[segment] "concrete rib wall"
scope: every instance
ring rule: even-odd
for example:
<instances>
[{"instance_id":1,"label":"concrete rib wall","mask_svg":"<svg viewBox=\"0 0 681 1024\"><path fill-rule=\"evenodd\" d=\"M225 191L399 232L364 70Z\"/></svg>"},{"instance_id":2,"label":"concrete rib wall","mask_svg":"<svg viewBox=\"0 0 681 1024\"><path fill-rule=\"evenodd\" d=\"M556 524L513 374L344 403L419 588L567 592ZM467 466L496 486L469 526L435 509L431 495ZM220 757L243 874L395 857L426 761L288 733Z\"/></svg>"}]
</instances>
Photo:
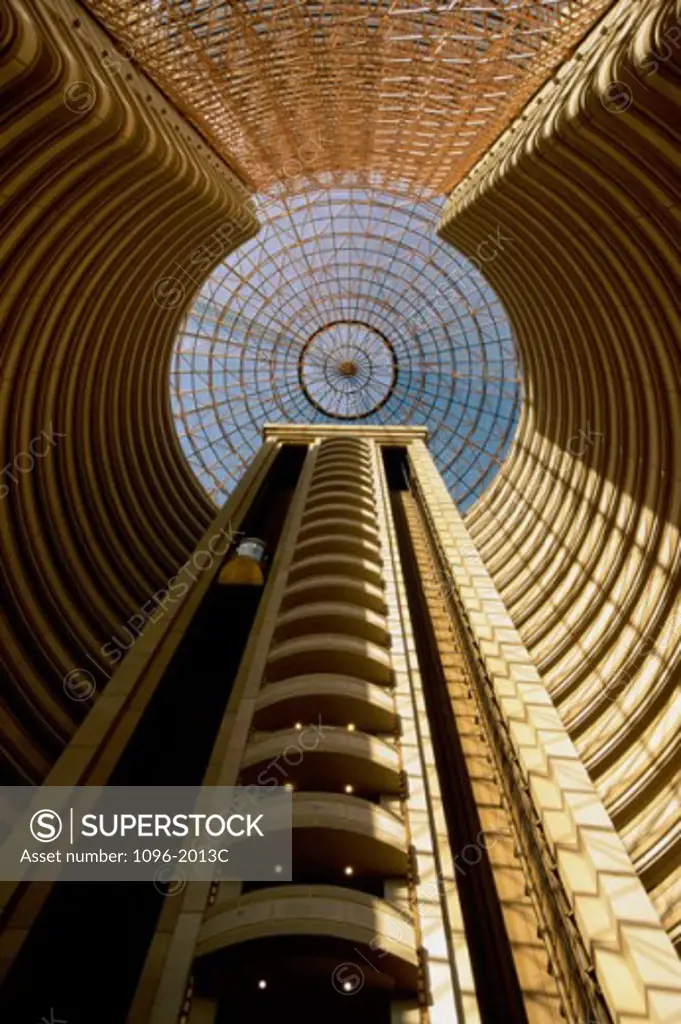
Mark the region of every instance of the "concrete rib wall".
<instances>
[{"instance_id":1,"label":"concrete rib wall","mask_svg":"<svg viewBox=\"0 0 681 1024\"><path fill-rule=\"evenodd\" d=\"M473 253L481 240L499 230L513 241L484 269L511 317L524 362L527 399L515 444L493 485L467 516L467 523L645 883L675 940L681 939L681 838L678 790L678 689L680 653L681 369L678 146L681 123L681 3L620 3L451 197L441 225L441 234L465 253Z\"/></svg>"},{"instance_id":2,"label":"concrete rib wall","mask_svg":"<svg viewBox=\"0 0 681 1024\"><path fill-rule=\"evenodd\" d=\"M6 472L0 481L0 553L4 576L0 644L4 749L18 776L38 780L44 775L90 702L69 699L69 672L88 669L99 691L113 669L100 649L180 566L215 513L182 461L169 406L167 371L185 290L187 300L203 275L197 250L221 228L224 254L257 230L243 187L146 79L114 49L110 39L70 0L12 0L0 7L1 122L0 173L3 234L0 244L0 448Z\"/></svg>"}]
</instances>

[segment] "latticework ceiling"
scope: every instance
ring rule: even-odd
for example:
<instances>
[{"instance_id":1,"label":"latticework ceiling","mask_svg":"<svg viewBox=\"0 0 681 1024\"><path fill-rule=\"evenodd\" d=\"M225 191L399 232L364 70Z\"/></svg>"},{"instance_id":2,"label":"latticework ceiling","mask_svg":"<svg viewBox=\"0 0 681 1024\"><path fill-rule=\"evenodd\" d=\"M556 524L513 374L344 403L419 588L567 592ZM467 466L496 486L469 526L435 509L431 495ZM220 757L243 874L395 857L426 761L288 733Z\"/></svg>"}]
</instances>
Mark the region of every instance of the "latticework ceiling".
<instances>
[{"instance_id":1,"label":"latticework ceiling","mask_svg":"<svg viewBox=\"0 0 681 1024\"><path fill-rule=\"evenodd\" d=\"M470 168L609 6L613 0L448 0L420 3L410 0L85 0L87 5L222 155L254 188L265 192L273 181L289 180L298 162L306 174L320 169L380 172L386 181L404 180L442 192L451 188Z\"/></svg>"},{"instance_id":2,"label":"latticework ceiling","mask_svg":"<svg viewBox=\"0 0 681 1024\"><path fill-rule=\"evenodd\" d=\"M422 424L430 428L430 448L459 506L464 510L490 482L507 450L517 422L521 397L520 374L513 337L503 309L479 270L435 235L441 203L412 191L371 189L346 179L321 181L294 195L258 201L262 230L210 275L181 327L171 367L172 404L180 441L197 476L216 503L221 505L260 445L264 422Z\"/></svg>"}]
</instances>

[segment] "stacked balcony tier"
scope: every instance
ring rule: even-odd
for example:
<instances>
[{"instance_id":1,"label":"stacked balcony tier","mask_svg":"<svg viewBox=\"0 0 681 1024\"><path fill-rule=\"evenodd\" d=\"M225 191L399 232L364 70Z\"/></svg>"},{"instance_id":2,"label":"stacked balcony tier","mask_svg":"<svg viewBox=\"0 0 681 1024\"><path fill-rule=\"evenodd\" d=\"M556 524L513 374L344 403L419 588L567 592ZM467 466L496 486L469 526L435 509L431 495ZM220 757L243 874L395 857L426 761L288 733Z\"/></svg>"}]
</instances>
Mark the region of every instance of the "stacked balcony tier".
<instances>
[{"instance_id":1,"label":"stacked balcony tier","mask_svg":"<svg viewBox=\"0 0 681 1024\"><path fill-rule=\"evenodd\" d=\"M346 437L321 441L317 449L287 575L276 612L265 670L240 771L242 784L283 785L293 789L293 882L224 889L203 926L199 945L200 971L219 978L239 977L255 952L260 960L259 972L281 974L278 964L285 958L287 978L319 976L327 986L335 966L366 948L376 965L370 982L397 999L413 1000L417 995L418 965L416 936L409 911L400 910L385 899L394 883L405 885L409 869L409 841L401 801L403 783L385 591L382 548L376 514L375 487L370 448L365 442ZM319 969L309 974L311 959Z\"/></svg>"}]
</instances>

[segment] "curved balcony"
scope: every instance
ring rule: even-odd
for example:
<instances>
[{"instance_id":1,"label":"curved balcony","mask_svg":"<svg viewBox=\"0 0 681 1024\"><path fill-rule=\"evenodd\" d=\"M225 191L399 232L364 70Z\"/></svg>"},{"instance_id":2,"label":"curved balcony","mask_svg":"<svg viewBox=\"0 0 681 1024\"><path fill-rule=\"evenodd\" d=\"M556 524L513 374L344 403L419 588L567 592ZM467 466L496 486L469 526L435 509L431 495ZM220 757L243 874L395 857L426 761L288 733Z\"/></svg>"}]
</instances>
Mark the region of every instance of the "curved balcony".
<instances>
[{"instance_id":1,"label":"curved balcony","mask_svg":"<svg viewBox=\"0 0 681 1024\"><path fill-rule=\"evenodd\" d=\"M320 445L320 450L329 449L342 445L350 445L354 447L359 447L366 451L368 443L361 438L354 436L348 436L347 432L334 437L327 437L321 440Z\"/></svg>"},{"instance_id":2,"label":"curved balcony","mask_svg":"<svg viewBox=\"0 0 681 1024\"><path fill-rule=\"evenodd\" d=\"M273 639L277 643L319 632L335 634L349 635L389 648L391 640L385 617L349 603L343 602L324 601L304 604L294 610L286 612L277 618Z\"/></svg>"},{"instance_id":3,"label":"curved balcony","mask_svg":"<svg viewBox=\"0 0 681 1024\"><path fill-rule=\"evenodd\" d=\"M334 439L325 439L319 444L319 453L335 453L344 450L346 450L368 456L369 454L369 449L366 443L356 438L345 437Z\"/></svg>"},{"instance_id":4,"label":"curved balcony","mask_svg":"<svg viewBox=\"0 0 681 1024\"><path fill-rule=\"evenodd\" d=\"M339 454L319 454L315 462L315 473L318 468L325 469L337 466L345 468L358 468L365 472L371 472L371 462L368 456L344 452Z\"/></svg>"},{"instance_id":5,"label":"curved balcony","mask_svg":"<svg viewBox=\"0 0 681 1024\"><path fill-rule=\"evenodd\" d=\"M338 515L333 517L324 517L301 526L298 532L297 538L298 542L331 533L337 535L344 534L353 537L361 538L371 544L379 545L379 536L378 531L375 527L349 516L342 516Z\"/></svg>"},{"instance_id":6,"label":"curved balcony","mask_svg":"<svg viewBox=\"0 0 681 1024\"><path fill-rule=\"evenodd\" d=\"M271 648L266 662L266 682L273 682L293 676L319 672L327 672L353 676L381 685L391 685L393 681L392 665L389 653L382 646L354 637L331 633L319 633L286 641Z\"/></svg>"},{"instance_id":7,"label":"curved balcony","mask_svg":"<svg viewBox=\"0 0 681 1024\"><path fill-rule=\"evenodd\" d=\"M311 557L331 551L371 560L381 565L383 561L380 546L364 539L343 534L334 534L329 527L329 532L323 536L302 540L297 543L294 557L295 559Z\"/></svg>"},{"instance_id":8,"label":"curved balcony","mask_svg":"<svg viewBox=\"0 0 681 1024\"><path fill-rule=\"evenodd\" d=\"M346 482L357 484L373 493L373 477L369 470L364 468L360 465L345 468L339 465L329 465L327 466L316 466L312 474L311 487L321 485L329 481L337 480L340 486L344 486Z\"/></svg>"},{"instance_id":9,"label":"curved balcony","mask_svg":"<svg viewBox=\"0 0 681 1024\"><path fill-rule=\"evenodd\" d=\"M258 890L229 901L219 902L208 911L200 930L197 946L198 982L202 990L228 994L235 988L242 991L250 982L252 992L257 995L257 978L265 977L285 990L301 992L323 986L328 991L339 965L356 962L360 952L366 962L362 984L404 996L416 994L418 982L417 938L410 918L382 899L355 890L326 885L289 885Z\"/></svg>"},{"instance_id":10,"label":"curved balcony","mask_svg":"<svg viewBox=\"0 0 681 1024\"><path fill-rule=\"evenodd\" d=\"M366 479L356 470L352 473L348 471L342 473L340 470L327 473L314 474L310 482L309 492L310 496L323 488L334 488L338 490L349 490L349 492L373 499L374 495L374 489L371 479Z\"/></svg>"},{"instance_id":11,"label":"curved balcony","mask_svg":"<svg viewBox=\"0 0 681 1024\"><path fill-rule=\"evenodd\" d=\"M349 576L383 589L382 573L375 564L364 559L342 554L327 553L299 561L292 565L288 574L288 583L292 584L315 576L330 575Z\"/></svg>"},{"instance_id":12,"label":"curved balcony","mask_svg":"<svg viewBox=\"0 0 681 1024\"><path fill-rule=\"evenodd\" d=\"M355 445L351 443L344 442L332 447L325 447L321 444L317 451L317 461L322 459L331 460L343 458L370 462L371 458L371 453L366 447Z\"/></svg>"},{"instance_id":13,"label":"curved balcony","mask_svg":"<svg viewBox=\"0 0 681 1024\"><path fill-rule=\"evenodd\" d=\"M309 577L287 587L283 595L281 605L282 610L288 610L317 601L337 601L350 603L370 610L382 615L388 613L382 588L346 575L329 575L321 573Z\"/></svg>"},{"instance_id":14,"label":"curved balcony","mask_svg":"<svg viewBox=\"0 0 681 1024\"><path fill-rule=\"evenodd\" d=\"M374 522L376 522L376 504L373 493L365 487L356 483L352 484L339 480L330 480L329 483L322 483L316 487L310 487L305 503L305 513L321 505L331 502L343 502L347 505L354 505L373 513Z\"/></svg>"},{"instance_id":15,"label":"curved balcony","mask_svg":"<svg viewBox=\"0 0 681 1024\"><path fill-rule=\"evenodd\" d=\"M361 508L370 515L370 522L375 523L375 503L373 499L357 493L350 493L345 489L325 489L316 494L308 496L304 511L304 519L323 505L336 504L346 507Z\"/></svg>"},{"instance_id":16,"label":"curved balcony","mask_svg":"<svg viewBox=\"0 0 681 1024\"><path fill-rule=\"evenodd\" d=\"M360 480L368 489L373 489L373 475L369 466L357 461L338 461L322 463L317 462L313 471L311 485L324 482L329 478L339 477Z\"/></svg>"},{"instance_id":17,"label":"curved balcony","mask_svg":"<svg viewBox=\"0 0 681 1024\"><path fill-rule=\"evenodd\" d=\"M398 722L392 694L384 688L353 677L335 674L318 673L290 678L264 686L259 693L255 706L253 725L256 729L267 730L285 729L295 722L309 722L320 718L330 726L344 727L353 722L358 730L369 733L394 733Z\"/></svg>"},{"instance_id":18,"label":"curved balcony","mask_svg":"<svg viewBox=\"0 0 681 1024\"><path fill-rule=\"evenodd\" d=\"M324 490L335 490L342 491L374 501L375 494L372 482L357 471L352 472L348 471L341 473L335 471L331 473L325 473L319 476L315 474L310 483L308 498L313 498L320 492Z\"/></svg>"},{"instance_id":19,"label":"curved balcony","mask_svg":"<svg viewBox=\"0 0 681 1024\"><path fill-rule=\"evenodd\" d=\"M351 864L357 877L405 878L409 866L408 839L404 822L395 814L383 807L352 796L333 793L295 792L292 801L293 859L296 870L304 874L313 871L341 876L346 866Z\"/></svg>"},{"instance_id":20,"label":"curved balcony","mask_svg":"<svg viewBox=\"0 0 681 1024\"><path fill-rule=\"evenodd\" d=\"M398 796L400 792L400 762L396 748L377 738L364 733L328 726L322 723L306 726L301 730L287 729L253 739L246 745L240 771L240 784L268 785L289 783L304 791L324 791L340 793L348 783L360 795L367 793Z\"/></svg>"},{"instance_id":21,"label":"curved balcony","mask_svg":"<svg viewBox=\"0 0 681 1024\"><path fill-rule=\"evenodd\" d=\"M370 496L374 496L373 476L360 466L325 466L315 469L309 487L334 486L338 489L343 489L346 482L360 485Z\"/></svg>"},{"instance_id":22,"label":"curved balcony","mask_svg":"<svg viewBox=\"0 0 681 1024\"><path fill-rule=\"evenodd\" d=\"M322 522L328 518L341 517L345 520L352 520L376 530L376 518L375 513L364 508L356 502L343 498L342 500L334 499L316 506L313 510L306 507L303 514L301 528L311 524Z\"/></svg>"}]
</instances>

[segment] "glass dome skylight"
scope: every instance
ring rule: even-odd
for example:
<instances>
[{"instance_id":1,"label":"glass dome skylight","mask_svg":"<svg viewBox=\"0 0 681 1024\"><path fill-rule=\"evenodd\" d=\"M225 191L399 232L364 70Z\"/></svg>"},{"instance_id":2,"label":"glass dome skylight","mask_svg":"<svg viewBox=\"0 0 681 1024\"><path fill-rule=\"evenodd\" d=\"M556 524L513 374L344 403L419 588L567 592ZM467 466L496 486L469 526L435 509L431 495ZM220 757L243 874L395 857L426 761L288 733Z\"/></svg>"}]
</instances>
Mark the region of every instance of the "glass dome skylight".
<instances>
[{"instance_id":1,"label":"glass dome skylight","mask_svg":"<svg viewBox=\"0 0 681 1024\"><path fill-rule=\"evenodd\" d=\"M171 403L180 442L195 473L216 505L222 505L260 444L264 422L419 424L429 427L431 451L460 509L464 511L492 481L517 426L521 397L520 369L512 333L501 304L478 269L435 235L442 201L407 190L378 190L346 180L341 184L323 181L293 195L257 198L261 232L228 257L207 279L179 330L171 367Z\"/></svg>"}]
</instances>

